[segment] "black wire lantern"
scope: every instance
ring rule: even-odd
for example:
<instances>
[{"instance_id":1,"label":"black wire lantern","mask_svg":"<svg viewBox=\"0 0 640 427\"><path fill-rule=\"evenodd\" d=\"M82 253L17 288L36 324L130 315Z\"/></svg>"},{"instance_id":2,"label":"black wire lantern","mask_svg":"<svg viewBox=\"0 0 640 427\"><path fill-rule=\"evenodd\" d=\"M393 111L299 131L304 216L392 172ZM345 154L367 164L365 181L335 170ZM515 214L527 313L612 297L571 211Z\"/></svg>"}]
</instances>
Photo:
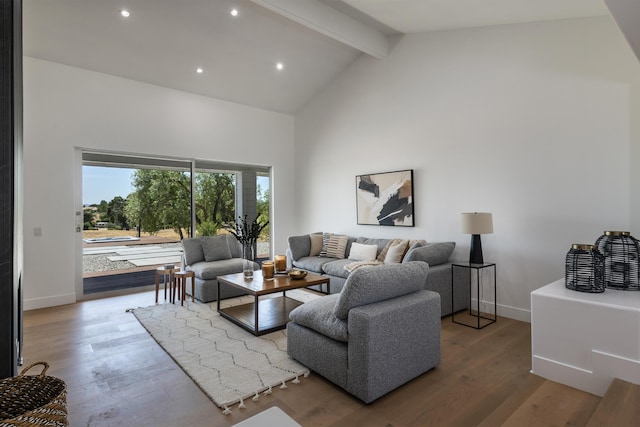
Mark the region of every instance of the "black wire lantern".
<instances>
[{"instance_id":1,"label":"black wire lantern","mask_svg":"<svg viewBox=\"0 0 640 427\"><path fill-rule=\"evenodd\" d=\"M569 289L582 292L597 293L605 292L604 272L604 256L600 253L595 245L573 244L566 256L565 271L565 286Z\"/></svg>"},{"instance_id":2,"label":"black wire lantern","mask_svg":"<svg viewBox=\"0 0 640 427\"><path fill-rule=\"evenodd\" d=\"M605 285L609 288L623 290L632 290L636 291L640 290L640 246L638 240L625 231L605 231L603 235L596 241L596 245L605 258Z\"/></svg>"}]
</instances>

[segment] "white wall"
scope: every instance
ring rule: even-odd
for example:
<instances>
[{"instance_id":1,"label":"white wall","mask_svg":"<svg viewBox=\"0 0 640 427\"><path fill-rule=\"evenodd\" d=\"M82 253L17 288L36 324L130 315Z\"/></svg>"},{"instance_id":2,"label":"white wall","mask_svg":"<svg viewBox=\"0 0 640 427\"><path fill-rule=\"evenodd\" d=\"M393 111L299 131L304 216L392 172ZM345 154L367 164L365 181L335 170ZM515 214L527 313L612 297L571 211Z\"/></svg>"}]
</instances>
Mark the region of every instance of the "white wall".
<instances>
[{"instance_id":1,"label":"white wall","mask_svg":"<svg viewBox=\"0 0 640 427\"><path fill-rule=\"evenodd\" d=\"M607 229L624 229L640 237L640 221L636 210L632 221L631 196L639 197L640 191L631 178L632 161L637 165L638 149L631 149L640 145L639 122L640 66L610 18L596 18L410 35L403 38L384 61L363 56L296 115L296 193L298 234L318 230L376 237L412 237L438 241L457 241L455 260L468 260L469 236L460 234L459 213L469 211L488 211L494 214L494 234L482 236L485 260L498 263L498 315L529 320L530 291L564 276L564 258L572 243L591 243ZM355 175L414 168L415 229L356 225Z\"/></svg>"},{"instance_id":2,"label":"white wall","mask_svg":"<svg viewBox=\"0 0 640 427\"><path fill-rule=\"evenodd\" d=\"M273 221L271 230L276 253L286 250L286 237L293 233L294 203L290 195L293 191L294 173L293 166L294 122L293 117L67 66L26 57L24 61L24 250L25 309L30 309L75 302L77 281L81 279L80 233L75 233L75 211L81 211L81 189L78 147L90 149L272 166ZM42 227L42 237L34 237L34 227Z\"/></svg>"}]
</instances>

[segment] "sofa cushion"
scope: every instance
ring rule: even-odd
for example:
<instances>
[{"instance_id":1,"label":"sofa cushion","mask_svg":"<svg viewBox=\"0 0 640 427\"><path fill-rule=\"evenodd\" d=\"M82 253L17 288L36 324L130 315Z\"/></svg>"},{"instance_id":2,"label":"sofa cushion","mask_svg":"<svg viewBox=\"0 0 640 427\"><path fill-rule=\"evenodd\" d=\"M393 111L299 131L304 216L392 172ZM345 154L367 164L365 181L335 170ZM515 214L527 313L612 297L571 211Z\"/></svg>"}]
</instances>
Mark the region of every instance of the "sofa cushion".
<instances>
[{"instance_id":1,"label":"sofa cushion","mask_svg":"<svg viewBox=\"0 0 640 427\"><path fill-rule=\"evenodd\" d=\"M349 254L348 259L356 261L372 261L376 259L378 249L377 245L370 245L354 242L351 246Z\"/></svg>"},{"instance_id":2,"label":"sofa cushion","mask_svg":"<svg viewBox=\"0 0 640 427\"><path fill-rule=\"evenodd\" d=\"M212 262L202 262L196 263L187 267L186 270L190 271L194 271L196 277L205 280L210 280L215 279L219 276L222 275L238 273L242 272L243 262L242 258L229 258L229 259Z\"/></svg>"},{"instance_id":3,"label":"sofa cushion","mask_svg":"<svg viewBox=\"0 0 640 427\"><path fill-rule=\"evenodd\" d=\"M191 265L198 262L204 261L204 254L202 244L199 238L186 238L182 240L183 252L185 259L186 265Z\"/></svg>"},{"instance_id":4,"label":"sofa cushion","mask_svg":"<svg viewBox=\"0 0 640 427\"><path fill-rule=\"evenodd\" d=\"M309 234L310 242L310 247L309 256L319 256L320 252L322 251L323 241L322 234L313 233L315 234Z\"/></svg>"},{"instance_id":5,"label":"sofa cushion","mask_svg":"<svg viewBox=\"0 0 640 427\"><path fill-rule=\"evenodd\" d=\"M334 307L340 294L335 294L316 299L305 303L292 311L289 316L292 321L338 341L348 342L348 331L346 322L337 318L334 313Z\"/></svg>"},{"instance_id":6,"label":"sofa cushion","mask_svg":"<svg viewBox=\"0 0 640 427\"><path fill-rule=\"evenodd\" d=\"M407 251L407 252L418 247L421 247L427 244L427 241L425 240L420 239L418 240L410 240L409 243L409 247Z\"/></svg>"},{"instance_id":7,"label":"sofa cushion","mask_svg":"<svg viewBox=\"0 0 640 427\"><path fill-rule=\"evenodd\" d=\"M310 257L306 256L299 259L292 261L292 265L297 268L320 274L322 274L322 269L323 265L333 260L325 257Z\"/></svg>"},{"instance_id":8,"label":"sofa cushion","mask_svg":"<svg viewBox=\"0 0 640 427\"><path fill-rule=\"evenodd\" d=\"M345 269L345 266L354 262L353 260L345 259L339 259L337 260L332 260L322 265L322 270L325 274L337 277L347 278L351 272Z\"/></svg>"},{"instance_id":9,"label":"sofa cushion","mask_svg":"<svg viewBox=\"0 0 640 427\"><path fill-rule=\"evenodd\" d=\"M289 247L293 260L298 260L304 257L310 256L311 243L309 234L297 236L292 236L288 237L288 243Z\"/></svg>"},{"instance_id":10,"label":"sofa cushion","mask_svg":"<svg viewBox=\"0 0 640 427\"><path fill-rule=\"evenodd\" d=\"M403 260L403 262L414 261L422 261L434 266L445 263L448 261L455 248L455 242L436 242L432 243L428 243L420 247L415 248L408 251Z\"/></svg>"},{"instance_id":11,"label":"sofa cushion","mask_svg":"<svg viewBox=\"0 0 640 427\"><path fill-rule=\"evenodd\" d=\"M204 254L204 260L207 262L227 259L231 259L231 253L227 241L227 237L224 235L217 235L215 236L205 236L201 238L202 245Z\"/></svg>"},{"instance_id":12,"label":"sofa cushion","mask_svg":"<svg viewBox=\"0 0 640 427\"><path fill-rule=\"evenodd\" d=\"M347 320L349 312L352 308L409 294L423 289L427 278L429 266L423 262L407 262L400 264L389 264L367 268L357 269L351 273L340 293L334 309L334 313L338 319Z\"/></svg>"}]
</instances>

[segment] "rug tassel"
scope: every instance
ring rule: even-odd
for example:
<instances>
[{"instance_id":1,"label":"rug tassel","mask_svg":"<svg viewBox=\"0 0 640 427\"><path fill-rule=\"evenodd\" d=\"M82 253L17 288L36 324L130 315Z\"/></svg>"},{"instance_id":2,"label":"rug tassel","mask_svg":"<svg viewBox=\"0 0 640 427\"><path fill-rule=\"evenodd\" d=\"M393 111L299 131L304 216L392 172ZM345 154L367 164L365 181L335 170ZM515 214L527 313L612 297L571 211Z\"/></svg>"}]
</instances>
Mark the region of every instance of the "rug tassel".
<instances>
[{"instance_id":1,"label":"rug tassel","mask_svg":"<svg viewBox=\"0 0 640 427\"><path fill-rule=\"evenodd\" d=\"M266 390L265 390L264 394L265 396L268 395L272 394L272 388L271 386Z\"/></svg>"},{"instance_id":2,"label":"rug tassel","mask_svg":"<svg viewBox=\"0 0 640 427\"><path fill-rule=\"evenodd\" d=\"M224 408L223 413L225 415L230 415L231 413L231 412L230 408L226 405L224 405L225 410Z\"/></svg>"},{"instance_id":3,"label":"rug tassel","mask_svg":"<svg viewBox=\"0 0 640 427\"><path fill-rule=\"evenodd\" d=\"M251 399L254 401L258 401L259 399L259 395L257 391L256 390L254 397Z\"/></svg>"},{"instance_id":4,"label":"rug tassel","mask_svg":"<svg viewBox=\"0 0 640 427\"><path fill-rule=\"evenodd\" d=\"M239 409L243 409L247 407L245 405L242 398L241 400L240 398L240 402L238 406Z\"/></svg>"},{"instance_id":5,"label":"rug tassel","mask_svg":"<svg viewBox=\"0 0 640 427\"><path fill-rule=\"evenodd\" d=\"M285 384L285 381L282 381L282 386L281 384L280 389L285 389L289 387Z\"/></svg>"},{"instance_id":6,"label":"rug tassel","mask_svg":"<svg viewBox=\"0 0 640 427\"><path fill-rule=\"evenodd\" d=\"M297 374L294 380L292 380L292 383L297 384L301 383L300 382L300 379L299 381Z\"/></svg>"}]
</instances>

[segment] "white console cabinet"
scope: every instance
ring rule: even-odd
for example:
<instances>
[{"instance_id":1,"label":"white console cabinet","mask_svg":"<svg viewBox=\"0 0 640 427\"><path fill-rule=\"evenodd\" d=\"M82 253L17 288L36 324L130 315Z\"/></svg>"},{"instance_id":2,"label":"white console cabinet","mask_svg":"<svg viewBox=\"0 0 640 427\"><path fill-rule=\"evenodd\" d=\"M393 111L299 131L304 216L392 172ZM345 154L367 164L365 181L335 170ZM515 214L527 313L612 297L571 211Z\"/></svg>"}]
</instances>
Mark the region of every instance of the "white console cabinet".
<instances>
[{"instance_id":1,"label":"white console cabinet","mask_svg":"<svg viewBox=\"0 0 640 427\"><path fill-rule=\"evenodd\" d=\"M574 291L565 288L565 281L562 279L531 292L532 372L537 375L600 396L604 394L614 378L618 378L640 385L640 292L606 289L604 293L593 294Z\"/></svg>"}]
</instances>

